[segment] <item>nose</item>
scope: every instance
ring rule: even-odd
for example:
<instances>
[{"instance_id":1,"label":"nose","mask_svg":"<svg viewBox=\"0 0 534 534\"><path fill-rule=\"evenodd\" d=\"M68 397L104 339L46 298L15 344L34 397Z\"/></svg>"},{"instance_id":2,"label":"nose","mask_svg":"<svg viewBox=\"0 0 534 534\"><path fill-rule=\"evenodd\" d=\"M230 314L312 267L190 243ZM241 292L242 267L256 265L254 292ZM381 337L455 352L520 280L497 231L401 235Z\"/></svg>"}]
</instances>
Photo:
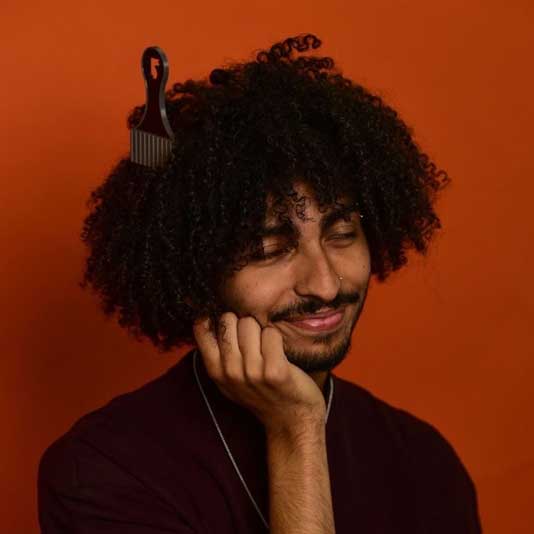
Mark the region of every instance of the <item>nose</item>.
<instances>
[{"instance_id":1,"label":"nose","mask_svg":"<svg viewBox=\"0 0 534 534\"><path fill-rule=\"evenodd\" d=\"M294 288L296 293L300 296L308 296L312 295L320 298L326 302L332 301L337 295L341 286L341 281L331 261L322 248L319 246L317 250L303 254L296 266L295 280L296 279Z\"/></svg>"}]
</instances>

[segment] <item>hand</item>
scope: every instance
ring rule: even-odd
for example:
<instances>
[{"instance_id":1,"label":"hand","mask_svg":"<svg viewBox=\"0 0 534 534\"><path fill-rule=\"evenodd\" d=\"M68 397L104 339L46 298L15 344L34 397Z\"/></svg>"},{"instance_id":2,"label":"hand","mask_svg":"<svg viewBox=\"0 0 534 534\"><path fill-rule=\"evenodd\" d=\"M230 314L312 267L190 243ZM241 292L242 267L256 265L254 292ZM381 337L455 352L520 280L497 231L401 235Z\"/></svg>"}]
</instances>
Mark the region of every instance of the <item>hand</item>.
<instances>
[{"instance_id":1,"label":"hand","mask_svg":"<svg viewBox=\"0 0 534 534\"><path fill-rule=\"evenodd\" d=\"M276 328L269 326L262 328L254 317L250 316L239 319L233 312L224 312L221 317L219 330L216 338L209 329L209 318L196 321L192 327L206 370L223 394L235 402L248 409L261 421L268 431L276 431L290 429L311 423L324 421L326 409L323 393L312 378L298 367L289 362L284 352L282 335ZM226 330L223 335L223 326Z\"/></svg>"}]
</instances>

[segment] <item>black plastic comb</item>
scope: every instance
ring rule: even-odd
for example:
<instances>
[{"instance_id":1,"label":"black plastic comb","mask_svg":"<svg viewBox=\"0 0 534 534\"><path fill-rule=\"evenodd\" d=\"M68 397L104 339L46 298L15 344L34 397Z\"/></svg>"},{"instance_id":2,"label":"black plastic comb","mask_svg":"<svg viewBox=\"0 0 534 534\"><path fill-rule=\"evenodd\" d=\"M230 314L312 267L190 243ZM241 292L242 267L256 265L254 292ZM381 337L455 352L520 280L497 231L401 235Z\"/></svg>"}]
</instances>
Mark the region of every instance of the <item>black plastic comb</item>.
<instances>
[{"instance_id":1,"label":"black plastic comb","mask_svg":"<svg viewBox=\"0 0 534 534\"><path fill-rule=\"evenodd\" d=\"M141 68L145 83L146 93L146 104L144 113L138 125L130 130L130 160L136 163L154 168L164 165L171 154L174 136L166 114L165 101L165 85L167 81L169 70L167 58L162 49L156 46L151 46L144 50L141 60Z\"/></svg>"}]
</instances>

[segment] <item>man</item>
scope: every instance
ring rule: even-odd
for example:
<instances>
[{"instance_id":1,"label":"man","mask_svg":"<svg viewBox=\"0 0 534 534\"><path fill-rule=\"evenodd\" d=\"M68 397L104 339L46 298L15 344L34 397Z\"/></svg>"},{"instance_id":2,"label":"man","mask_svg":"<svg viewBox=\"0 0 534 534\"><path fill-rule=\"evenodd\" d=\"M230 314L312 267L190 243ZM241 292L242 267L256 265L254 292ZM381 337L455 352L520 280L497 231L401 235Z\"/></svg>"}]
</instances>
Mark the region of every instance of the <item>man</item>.
<instances>
[{"instance_id":1,"label":"man","mask_svg":"<svg viewBox=\"0 0 534 534\"><path fill-rule=\"evenodd\" d=\"M119 313L119 322L138 338L148 337L161 352L189 343L195 347L163 376L85 416L44 452L39 471L39 516L43 534L66 532L146 534L179 533L245 534L269 530L275 534L481 533L475 485L451 445L432 425L375 397L372 393L331 373L348 354L352 332L362 312L372 273L381 281L406 263L405 250L412 246L422 253L440 221L432 208L436 193L449 179L416 145L407 126L382 100L334 71L332 59L292 54L322 44L314 35L291 37L258 54L255 61L213 70L208 81L177 83L167 94L167 111L175 136L172 156L167 165L154 170L123 159L92 196L93 206L81 236L90 249L84 280L101 296L105 314ZM138 121L143 108L136 108L128 120L131 127Z\"/></svg>"}]
</instances>

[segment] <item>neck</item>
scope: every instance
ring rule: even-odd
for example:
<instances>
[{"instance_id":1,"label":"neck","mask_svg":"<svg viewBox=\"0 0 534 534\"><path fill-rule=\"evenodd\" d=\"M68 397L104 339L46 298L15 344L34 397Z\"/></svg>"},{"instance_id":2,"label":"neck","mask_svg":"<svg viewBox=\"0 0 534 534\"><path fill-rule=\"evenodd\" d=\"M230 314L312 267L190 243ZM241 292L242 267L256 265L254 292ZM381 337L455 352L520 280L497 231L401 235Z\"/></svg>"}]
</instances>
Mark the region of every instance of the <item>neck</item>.
<instances>
[{"instance_id":1,"label":"neck","mask_svg":"<svg viewBox=\"0 0 534 534\"><path fill-rule=\"evenodd\" d=\"M323 393L324 395L326 388L326 381L328 377L328 372L326 371L321 371L317 372L313 372L308 375L312 378Z\"/></svg>"}]
</instances>

